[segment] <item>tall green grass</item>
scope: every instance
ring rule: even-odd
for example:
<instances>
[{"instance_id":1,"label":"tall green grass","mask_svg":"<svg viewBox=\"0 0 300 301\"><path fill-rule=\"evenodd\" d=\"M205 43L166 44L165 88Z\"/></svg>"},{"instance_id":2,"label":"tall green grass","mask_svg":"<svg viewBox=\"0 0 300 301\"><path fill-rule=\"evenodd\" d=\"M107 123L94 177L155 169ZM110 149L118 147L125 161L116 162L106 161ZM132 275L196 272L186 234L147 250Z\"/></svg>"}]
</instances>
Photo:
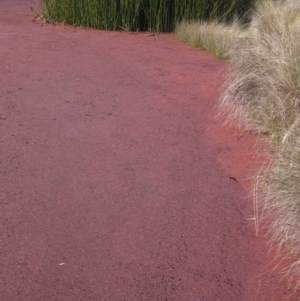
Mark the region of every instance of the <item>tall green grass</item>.
<instances>
[{"instance_id":1,"label":"tall green grass","mask_svg":"<svg viewBox=\"0 0 300 301\"><path fill-rule=\"evenodd\" d=\"M235 15L242 16L249 8L254 0L41 0L42 6L46 19L62 23L98 29L102 29L117 30L121 29L137 31L173 32L177 24L183 20L215 20L222 21L230 19Z\"/></svg>"}]
</instances>

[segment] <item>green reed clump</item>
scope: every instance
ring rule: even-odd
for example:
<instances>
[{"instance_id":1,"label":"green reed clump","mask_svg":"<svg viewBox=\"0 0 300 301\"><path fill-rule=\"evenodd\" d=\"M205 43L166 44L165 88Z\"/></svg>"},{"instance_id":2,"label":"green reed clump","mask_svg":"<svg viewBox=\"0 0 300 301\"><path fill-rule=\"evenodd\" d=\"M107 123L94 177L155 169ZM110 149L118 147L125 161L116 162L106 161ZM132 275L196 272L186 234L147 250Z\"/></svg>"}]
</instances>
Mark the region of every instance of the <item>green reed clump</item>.
<instances>
[{"instance_id":1,"label":"green reed clump","mask_svg":"<svg viewBox=\"0 0 300 301\"><path fill-rule=\"evenodd\" d=\"M114 30L125 29L125 30L138 31L173 32L177 24L183 20L214 20L223 21L231 19L234 16L243 16L249 9L254 0L155 0L41 0L44 13L47 19L61 23L93 28Z\"/></svg>"}]
</instances>

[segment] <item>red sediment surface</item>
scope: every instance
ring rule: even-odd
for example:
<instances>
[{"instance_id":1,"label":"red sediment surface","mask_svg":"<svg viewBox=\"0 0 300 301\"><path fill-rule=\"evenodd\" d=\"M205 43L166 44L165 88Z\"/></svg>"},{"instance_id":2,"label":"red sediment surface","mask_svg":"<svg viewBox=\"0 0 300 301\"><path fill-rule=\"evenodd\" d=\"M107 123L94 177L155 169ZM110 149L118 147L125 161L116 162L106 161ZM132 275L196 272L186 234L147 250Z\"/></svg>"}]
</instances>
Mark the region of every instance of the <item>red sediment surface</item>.
<instances>
[{"instance_id":1,"label":"red sediment surface","mask_svg":"<svg viewBox=\"0 0 300 301\"><path fill-rule=\"evenodd\" d=\"M259 168L259 162L255 165L255 139L247 134L223 127L221 121L215 118L220 89L228 67L207 54L184 45L172 35L159 35L155 41L150 35L75 29L61 26L35 24L31 20L30 6L37 7L38 0L0 0L0 67L1 211L1 268L3 277L0 298L4 301L41 301L122 300L247 301L254 300L279 301L286 300L292 293L280 276L273 273L272 256L268 256L268 247L265 238L255 236L249 177ZM289 300L300 300L294 294Z\"/></svg>"}]
</instances>

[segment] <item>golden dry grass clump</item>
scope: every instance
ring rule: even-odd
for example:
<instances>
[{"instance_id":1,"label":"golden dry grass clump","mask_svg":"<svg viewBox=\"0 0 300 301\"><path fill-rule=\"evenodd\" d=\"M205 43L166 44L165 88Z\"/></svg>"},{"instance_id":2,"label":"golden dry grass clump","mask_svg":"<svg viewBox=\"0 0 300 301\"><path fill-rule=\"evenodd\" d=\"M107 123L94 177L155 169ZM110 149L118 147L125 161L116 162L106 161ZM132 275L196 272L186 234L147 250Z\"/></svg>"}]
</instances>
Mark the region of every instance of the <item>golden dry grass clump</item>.
<instances>
[{"instance_id":1,"label":"golden dry grass clump","mask_svg":"<svg viewBox=\"0 0 300 301\"><path fill-rule=\"evenodd\" d=\"M206 50L216 56L217 58L224 59L228 58L227 54L233 43L239 38L245 35L245 30L236 22L231 23L233 24L227 25L222 23L214 22L187 22L183 21L176 27L175 33L181 41L185 42L193 46Z\"/></svg>"},{"instance_id":2,"label":"golden dry grass clump","mask_svg":"<svg viewBox=\"0 0 300 301\"><path fill-rule=\"evenodd\" d=\"M272 245L277 248L279 257L283 255L287 260L287 264L283 272L288 276L290 280L295 280L296 288L299 288L300 282L300 134L300 123L289 133L289 135L277 150L269 167L263 175L259 182L263 197L264 213L263 217L267 220L267 224L270 229L270 234L272 238Z\"/></svg>"},{"instance_id":3,"label":"golden dry grass clump","mask_svg":"<svg viewBox=\"0 0 300 301\"><path fill-rule=\"evenodd\" d=\"M272 235L273 246L277 247L278 253L288 259L283 266L285 274L296 280L296 287L300 287L300 0L260 0L255 8L249 25L242 27L236 21L231 24L184 22L177 27L176 34L182 40L192 45L208 51L220 58L229 59L231 71L228 79L224 86L225 90L220 100L219 105L221 111L226 113L229 122L259 134L266 134L270 142L268 150L270 164L257 178L254 190L260 192L263 215ZM257 215L256 225L260 221ZM254 206L257 208L257 199Z\"/></svg>"},{"instance_id":4,"label":"golden dry grass clump","mask_svg":"<svg viewBox=\"0 0 300 301\"><path fill-rule=\"evenodd\" d=\"M246 37L237 39L229 52L230 61L232 68L231 76L226 84L227 89L221 101L220 108L228 110L234 122L261 133L268 133L273 141L280 142L288 131L293 126L299 115L300 83L300 2L294 1L265 1L257 7Z\"/></svg>"},{"instance_id":5,"label":"golden dry grass clump","mask_svg":"<svg viewBox=\"0 0 300 301\"><path fill-rule=\"evenodd\" d=\"M229 52L231 67L231 74L226 85L226 90L220 102L220 109L229 112L229 121L259 133L266 133L270 139L270 165L258 179L257 184L262 196L263 215L272 233L272 240L281 255L285 254L289 259L284 271L291 279L296 279L296 286L300 286L300 1L287 0L285 1L263 1L256 9L246 37L237 39Z\"/></svg>"}]
</instances>

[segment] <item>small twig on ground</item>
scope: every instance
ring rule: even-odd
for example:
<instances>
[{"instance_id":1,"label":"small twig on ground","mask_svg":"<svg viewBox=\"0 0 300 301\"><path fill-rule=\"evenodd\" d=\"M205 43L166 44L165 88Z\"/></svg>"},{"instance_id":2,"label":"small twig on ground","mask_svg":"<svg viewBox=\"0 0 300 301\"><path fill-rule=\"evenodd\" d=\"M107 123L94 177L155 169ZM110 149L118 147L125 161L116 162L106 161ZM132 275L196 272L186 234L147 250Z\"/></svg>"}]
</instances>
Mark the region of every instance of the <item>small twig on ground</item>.
<instances>
[{"instance_id":1,"label":"small twig on ground","mask_svg":"<svg viewBox=\"0 0 300 301\"><path fill-rule=\"evenodd\" d=\"M31 8L32 13L33 11L33 20L31 21L38 23L40 23L42 25L45 23L56 25L56 22L55 22L51 20L46 19L45 15L41 12L37 12L32 6Z\"/></svg>"},{"instance_id":2,"label":"small twig on ground","mask_svg":"<svg viewBox=\"0 0 300 301\"><path fill-rule=\"evenodd\" d=\"M153 35L155 41L157 38L157 33L155 32L151 34L146 37L152 37Z\"/></svg>"}]
</instances>

